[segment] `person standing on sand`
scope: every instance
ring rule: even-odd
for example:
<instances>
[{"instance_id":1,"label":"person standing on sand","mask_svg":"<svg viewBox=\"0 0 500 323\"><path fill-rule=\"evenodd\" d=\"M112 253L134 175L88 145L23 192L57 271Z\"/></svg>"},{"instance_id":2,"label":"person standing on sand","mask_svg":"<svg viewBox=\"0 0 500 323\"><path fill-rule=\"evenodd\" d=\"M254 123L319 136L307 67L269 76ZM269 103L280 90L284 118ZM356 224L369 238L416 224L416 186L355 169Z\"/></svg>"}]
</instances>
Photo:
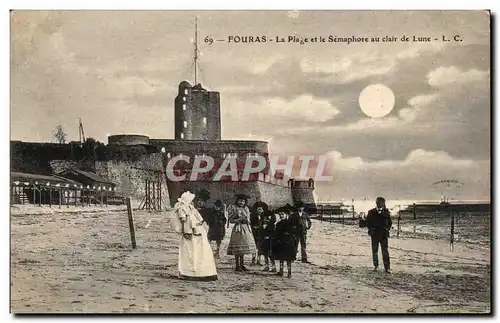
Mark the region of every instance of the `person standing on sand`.
<instances>
[{"instance_id":1,"label":"person standing on sand","mask_svg":"<svg viewBox=\"0 0 500 323\"><path fill-rule=\"evenodd\" d=\"M188 191L183 193L174 207L171 225L172 229L181 235L179 250L178 262L179 278L187 280L193 280L212 281L217 280L217 274L216 267L211 247L205 230L202 226L204 220L193 204L195 195Z\"/></svg>"},{"instance_id":2,"label":"person standing on sand","mask_svg":"<svg viewBox=\"0 0 500 323\"><path fill-rule=\"evenodd\" d=\"M225 235L225 225L227 221L224 211L222 202L219 198L215 203L213 208L206 212L206 216L205 220L208 225L208 241L215 241L217 247L215 253L215 258L218 259L220 258L220 246L223 239Z\"/></svg>"},{"instance_id":3,"label":"person standing on sand","mask_svg":"<svg viewBox=\"0 0 500 323\"><path fill-rule=\"evenodd\" d=\"M226 254L235 256L235 271L249 271L244 265L244 255L252 255L257 252L255 243L251 228L249 224L250 220L250 212L248 206L248 196L241 194L237 194L235 204L229 207L228 214L229 222L234 224Z\"/></svg>"},{"instance_id":4,"label":"person standing on sand","mask_svg":"<svg viewBox=\"0 0 500 323\"><path fill-rule=\"evenodd\" d=\"M279 260L280 264L279 270L277 274L279 276L283 276L284 266L284 261L287 261L288 276L286 277L291 278L291 263L296 260L297 248L297 242L295 223L288 215L290 213L290 209L284 206L279 212L280 221L276 224L275 233L272 243L272 251L274 260Z\"/></svg>"},{"instance_id":5,"label":"person standing on sand","mask_svg":"<svg viewBox=\"0 0 500 323\"><path fill-rule=\"evenodd\" d=\"M383 262L386 273L390 273L390 260L388 248L388 244L389 232L392 226L392 222L389 210L386 207L384 197L377 197L376 202L376 208L369 210L366 219L365 224L368 229L368 233L371 237L372 255L373 259L374 271L378 270L379 261L378 256L378 248L380 243L382 251Z\"/></svg>"},{"instance_id":6,"label":"person standing on sand","mask_svg":"<svg viewBox=\"0 0 500 323\"><path fill-rule=\"evenodd\" d=\"M269 211L268 205L264 202L259 201L254 204L255 211L259 216L259 227L260 235L259 240L257 246L259 253L264 256L265 262L265 267L262 271L270 271L269 263L271 260L271 272L276 272L276 266L272 252L272 240L274 236L276 217L274 213Z\"/></svg>"},{"instance_id":7,"label":"person standing on sand","mask_svg":"<svg viewBox=\"0 0 500 323\"><path fill-rule=\"evenodd\" d=\"M309 214L305 212L305 207L303 201L298 201L296 204L297 211L291 215L291 219L294 223L296 230L296 235L301 247L300 251L301 255L301 261L304 263L308 263L306 248L307 232L311 227L312 223Z\"/></svg>"},{"instance_id":8,"label":"person standing on sand","mask_svg":"<svg viewBox=\"0 0 500 323\"><path fill-rule=\"evenodd\" d=\"M206 204L208 200L210 200L211 197L210 192L205 189L201 189L195 194L195 198L193 202L194 205L205 221L206 223L206 218L210 210L206 208Z\"/></svg>"},{"instance_id":9,"label":"person standing on sand","mask_svg":"<svg viewBox=\"0 0 500 323\"><path fill-rule=\"evenodd\" d=\"M263 212L262 206L260 208L262 202L257 201L253 206L251 211L250 218L250 223L255 243L257 247L257 254L252 255L252 259L251 266L256 265L256 264L260 266L261 264L260 260L262 255L259 248L259 244L261 237L261 225L260 218Z\"/></svg>"}]
</instances>

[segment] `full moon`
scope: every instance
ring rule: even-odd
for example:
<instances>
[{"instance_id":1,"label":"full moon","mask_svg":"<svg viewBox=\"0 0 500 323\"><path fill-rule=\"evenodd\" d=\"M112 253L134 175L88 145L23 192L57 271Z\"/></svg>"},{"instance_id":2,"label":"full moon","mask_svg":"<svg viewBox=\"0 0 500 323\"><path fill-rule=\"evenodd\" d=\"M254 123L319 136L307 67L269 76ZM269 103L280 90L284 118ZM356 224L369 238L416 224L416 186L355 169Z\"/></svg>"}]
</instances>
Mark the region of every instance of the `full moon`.
<instances>
[{"instance_id":1,"label":"full moon","mask_svg":"<svg viewBox=\"0 0 500 323\"><path fill-rule=\"evenodd\" d=\"M359 99L359 104L362 111L368 116L374 118L380 118L385 116L391 112L394 107L395 102L395 98L394 94L390 88L382 84L375 84L367 86L360 94Z\"/></svg>"}]
</instances>

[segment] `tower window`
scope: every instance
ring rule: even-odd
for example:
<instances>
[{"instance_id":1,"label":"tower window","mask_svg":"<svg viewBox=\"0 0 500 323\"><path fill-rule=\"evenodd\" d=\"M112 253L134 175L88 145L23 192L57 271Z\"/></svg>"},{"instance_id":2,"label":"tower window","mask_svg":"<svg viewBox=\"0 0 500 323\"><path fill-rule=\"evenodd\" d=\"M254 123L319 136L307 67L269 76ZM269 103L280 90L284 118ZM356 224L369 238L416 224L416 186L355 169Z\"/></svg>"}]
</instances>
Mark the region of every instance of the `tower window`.
<instances>
[{"instance_id":1,"label":"tower window","mask_svg":"<svg viewBox=\"0 0 500 323\"><path fill-rule=\"evenodd\" d=\"M183 111L186 111L186 104L184 104L182 105Z\"/></svg>"},{"instance_id":2,"label":"tower window","mask_svg":"<svg viewBox=\"0 0 500 323\"><path fill-rule=\"evenodd\" d=\"M183 97L183 101L186 102L186 97Z\"/></svg>"},{"instance_id":3,"label":"tower window","mask_svg":"<svg viewBox=\"0 0 500 323\"><path fill-rule=\"evenodd\" d=\"M184 91L185 96L186 95L188 95L188 91L186 88Z\"/></svg>"},{"instance_id":4,"label":"tower window","mask_svg":"<svg viewBox=\"0 0 500 323\"><path fill-rule=\"evenodd\" d=\"M181 139L185 138L184 137L184 134L182 132L180 135Z\"/></svg>"},{"instance_id":5,"label":"tower window","mask_svg":"<svg viewBox=\"0 0 500 323\"><path fill-rule=\"evenodd\" d=\"M186 128L188 124L187 121L184 121L184 128Z\"/></svg>"},{"instance_id":6,"label":"tower window","mask_svg":"<svg viewBox=\"0 0 500 323\"><path fill-rule=\"evenodd\" d=\"M167 154L167 158L171 158L171 156L170 152L168 153Z\"/></svg>"},{"instance_id":7,"label":"tower window","mask_svg":"<svg viewBox=\"0 0 500 323\"><path fill-rule=\"evenodd\" d=\"M203 117L203 124L206 125L207 123L207 118L205 117Z\"/></svg>"}]
</instances>

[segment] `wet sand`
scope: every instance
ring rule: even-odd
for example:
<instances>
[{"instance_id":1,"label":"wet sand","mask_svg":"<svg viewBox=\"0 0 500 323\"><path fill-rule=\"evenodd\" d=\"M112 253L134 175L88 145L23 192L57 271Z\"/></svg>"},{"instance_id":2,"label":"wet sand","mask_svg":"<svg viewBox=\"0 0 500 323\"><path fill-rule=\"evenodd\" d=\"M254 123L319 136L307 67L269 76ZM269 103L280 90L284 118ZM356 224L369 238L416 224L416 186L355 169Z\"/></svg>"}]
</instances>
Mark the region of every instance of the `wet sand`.
<instances>
[{"instance_id":1,"label":"wet sand","mask_svg":"<svg viewBox=\"0 0 500 323\"><path fill-rule=\"evenodd\" d=\"M434 313L486 313L490 311L490 246L482 244L457 243L452 253L446 239L424 239L416 237L391 238L389 242L393 273L372 272L370 242L366 231L356 226L314 221L308 236L309 264L293 263L293 277L289 279L262 272L262 266L249 267L251 272L239 273L233 271L233 259L225 254L231 228L227 232L222 248L221 257L217 264L219 280L215 282L198 282L182 281L177 278L177 252L179 237L170 231L168 214L135 211L136 236L138 248L132 251L126 211L122 207L65 209L29 206L11 206L11 305L13 313L103 313L118 312L133 313L180 312L203 313Z\"/></svg>"}]
</instances>

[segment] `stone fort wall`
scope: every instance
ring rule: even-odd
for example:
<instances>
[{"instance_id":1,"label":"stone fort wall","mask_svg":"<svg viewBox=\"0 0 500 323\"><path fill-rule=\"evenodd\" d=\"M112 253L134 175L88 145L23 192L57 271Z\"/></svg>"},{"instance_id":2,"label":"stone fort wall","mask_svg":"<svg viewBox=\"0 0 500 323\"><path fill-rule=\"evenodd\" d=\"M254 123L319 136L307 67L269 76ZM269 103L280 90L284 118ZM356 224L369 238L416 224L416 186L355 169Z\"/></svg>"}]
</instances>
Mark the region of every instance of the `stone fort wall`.
<instances>
[{"instance_id":1,"label":"stone fort wall","mask_svg":"<svg viewBox=\"0 0 500 323\"><path fill-rule=\"evenodd\" d=\"M210 141L159 139L150 139L145 136L137 135L117 135L110 139L110 143L106 148L106 160L94 160L91 169L81 161L74 161L75 154L83 153L73 144L30 143L15 141L11 142L11 171L18 171L31 173L48 174L59 171L66 166L89 170L117 185L117 193L121 195L131 197L134 207L138 206L145 194L145 179L162 181L162 194L164 207L172 205L186 188L195 193L204 187L213 194L209 204L219 198L226 202L234 201L234 194L243 193L249 195L251 204L260 199L273 207L283 206L287 203L292 204L294 200L300 199L306 203L314 203L313 191L307 186L307 182L295 182L296 187L289 187L265 181L231 182L219 182L207 181L167 183L164 173L164 165L168 154L176 155L181 153L193 157L198 154L204 154L212 156L223 156L229 153L241 155L257 153L265 156L268 152L268 143L261 141L234 141L230 140Z\"/></svg>"}]
</instances>

